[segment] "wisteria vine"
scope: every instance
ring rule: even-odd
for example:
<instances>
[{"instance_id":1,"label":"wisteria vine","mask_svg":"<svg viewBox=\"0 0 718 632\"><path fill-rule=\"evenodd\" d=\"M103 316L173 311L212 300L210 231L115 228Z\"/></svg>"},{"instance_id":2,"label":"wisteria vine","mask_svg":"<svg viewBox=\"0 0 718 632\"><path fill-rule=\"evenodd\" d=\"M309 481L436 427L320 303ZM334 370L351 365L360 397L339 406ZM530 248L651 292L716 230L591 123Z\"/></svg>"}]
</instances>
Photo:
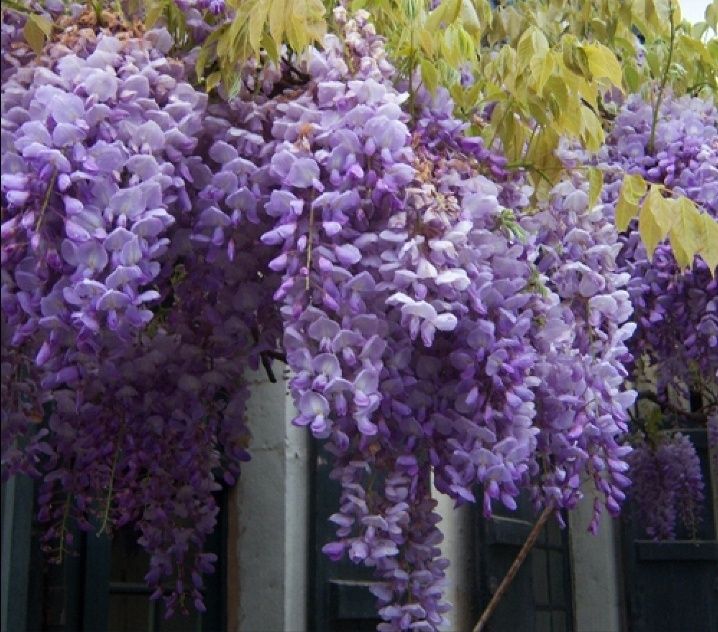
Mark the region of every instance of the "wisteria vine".
<instances>
[{"instance_id":1,"label":"wisteria vine","mask_svg":"<svg viewBox=\"0 0 718 632\"><path fill-rule=\"evenodd\" d=\"M202 574L212 570L214 559L202 549L216 522L219 479L233 485L249 452L245 373L281 357L289 365L297 425L306 426L334 458L332 475L342 488L335 538L323 551L375 568L381 630L437 630L445 621L441 535L432 485L461 504L480 501L488 517L498 502L514 510L521 490L528 490L536 508L573 509L581 498L584 479L594 482L594 532L603 507L616 516L625 497L630 458L644 479L649 456L627 444L628 412L637 394L626 384L636 356L647 353L660 362L676 362L674 318L685 324L683 351L704 376L717 369L716 284L704 264L681 276L665 251L649 263L634 234L620 238L612 222L619 171L636 169L716 211L716 109L699 101L664 105L666 123L658 126L655 158L645 155L647 107L632 99L620 115L599 166L609 174L601 204L589 204L589 183L578 168L556 184L547 200L536 203L527 179L458 120L447 92L415 91L410 117L400 80L366 12L338 8L333 17L343 36L327 35L320 50L240 67L236 97L210 97L192 84L192 51L183 60L171 57L172 36L162 27L143 34L75 25L34 59L20 37L24 18L7 9L2 19L2 363L3 476L24 472L40 479L39 515L47 548L59 555L72 546L72 525L109 531L132 523L151 558L146 580L172 613L190 602L203 611ZM209 33L206 11L222 21L224 1L177 2L199 41ZM683 493L699 503L699 481L690 475L666 503L668 513ZM670 538L672 515L666 515L651 535ZM696 467L685 436L671 444ZM666 376L684 375L666 363Z\"/></svg>"}]
</instances>

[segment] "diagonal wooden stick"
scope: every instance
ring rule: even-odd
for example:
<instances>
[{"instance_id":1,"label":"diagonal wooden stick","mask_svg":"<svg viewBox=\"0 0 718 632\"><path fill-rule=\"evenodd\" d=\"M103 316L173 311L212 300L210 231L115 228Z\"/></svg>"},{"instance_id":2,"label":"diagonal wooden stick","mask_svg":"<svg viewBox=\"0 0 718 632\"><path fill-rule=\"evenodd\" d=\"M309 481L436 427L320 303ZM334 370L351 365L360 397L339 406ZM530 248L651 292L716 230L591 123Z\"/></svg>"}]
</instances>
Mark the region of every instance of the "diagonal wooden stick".
<instances>
[{"instance_id":1,"label":"diagonal wooden stick","mask_svg":"<svg viewBox=\"0 0 718 632\"><path fill-rule=\"evenodd\" d=\"M480 617L472 632L482 632L488 621L493 614L497 607L535 543L543 527L556 508L552 500L542 512L508 571Z\"/></svg>"}]
</instances>

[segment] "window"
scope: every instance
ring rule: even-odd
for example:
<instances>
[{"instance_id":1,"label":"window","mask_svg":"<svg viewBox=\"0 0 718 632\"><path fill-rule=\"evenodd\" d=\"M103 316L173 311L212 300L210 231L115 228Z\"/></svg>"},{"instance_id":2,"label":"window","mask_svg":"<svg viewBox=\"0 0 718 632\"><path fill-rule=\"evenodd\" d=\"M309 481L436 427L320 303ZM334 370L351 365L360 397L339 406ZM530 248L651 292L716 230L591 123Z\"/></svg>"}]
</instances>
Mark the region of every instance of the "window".
<instances>
[{"instance_id":1,"label":"window","mask_svg":"<svg viewBox=\"0 0 718 632\"><path fill-rule=\"evenodd\" d=\"M214 552L218 557L215 574L205 577L205 603L208 611L201 615L190 608L189 616L176 615L170 619L164 619L162 602L150 601L148 589L143 579L148 567L148 556L136 542L136 534L130 529L121 530L112 539L94 534L78 534L76 555L69 556L61 566L49 564L40 550L38 525L33 522L32 481L18 476L3 487L3 629L36 632L96 632L100 630L111 632L220 632L226 629L225 603L226 545L226 492L219 492L220 515L218 527L207 543L206 550Z\"/></svg>"},{"instance_id":2,"label":"window","mask_svg":"<svg viewBox=\"0 0 718 632\"><path fill-rule=\"evenodd\" d=\"M491 632L507 632L517 630L530 630L534 632L570 632L574 629L573 618L568 530L560 529L555 519L549 519L536 543L486 627ZM478 619L526 540L536 519L527 496L522 495L515 513L496 505L494 517L485 520L479 506L475 510L475 574L477 610L473 613L474 621Z\"/></svg>"},{"instance_id":3,"label":"window","mask_svg":"<svg viewBox=\"0 0 718 632\"><path fill-rule=\"evenodd\" d=\"M711 632L718 629L718 540L716 532L716 520L713 505L715 480L711 477L706 429L682 429L682 433L690 437L701 460L703 474L705 500L701 521L694 539L685 529L679 529L676 540L657 542L646 539L634 507L629 502L622 512L622 533L628 627L634 632Z\"/></svg>"}]
</instances>

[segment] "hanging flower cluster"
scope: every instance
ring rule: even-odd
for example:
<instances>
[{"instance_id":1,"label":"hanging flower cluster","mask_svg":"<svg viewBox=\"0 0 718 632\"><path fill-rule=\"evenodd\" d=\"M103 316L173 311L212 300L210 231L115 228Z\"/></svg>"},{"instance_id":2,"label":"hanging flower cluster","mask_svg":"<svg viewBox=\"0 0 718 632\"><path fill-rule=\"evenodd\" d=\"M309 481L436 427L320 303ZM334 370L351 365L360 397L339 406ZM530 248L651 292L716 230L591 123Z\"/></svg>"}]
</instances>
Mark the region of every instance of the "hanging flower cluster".
<instances>
[{"instance_id":1,"label":"hanging flower cluster","mask_svg":"<svg viewBox=\"0 0 718 632\"><path fill-rule=\"evenodd\" d=\"M630 275L628 291L635 310L636 332L629 345L635 358L656 368L658 400L670 404L672 393L688 398L690 389L703 393L707 414L711 413L711 387L718 379L718 281L704 260L696 258L688 270L680 270L669 244L658 245L650 261L634 222L621 240L623 247L618 258L622 271ZM610 207L614 206L624 173L639 174L648 181L668 187L674 194L687 196L713 217L718 217L718 110L713 102L697 98L667 99L662 106L656 129L654 153L647 151L653 113L651 106L637 97L631 97L619 112L613 129L599 158L599 164L608 177L602 196ZM700 514L703 490L698 457L690 439L676 434L672 439L659 441L657 447L646 441L640 442L631 461L635 491L633 496L645 521L646 533L652 538L663 539L675 537L678 519L691 528ZM709 440L715 445L714 433L709 423Z\"/></svg>"},{"instance_id":2,"label":"hanging flower cluster","mask_svg":"<svg viewBox=\"0 0 718 632\"><path fill-rule=\"evenodd\" d=\"M190 600L202 611L202 576L215 561L201 549L216 520L218 479L234 484L249 444L244 373L283 356L292 371L290 390L298 411L294 422L324 442L342 491L335 515L336 538L324 547L325 554L375 568L381 630L436 630L447 621L441 585L448 562L440 556L441 535L432 485L460 504L480 500L488 517L498 501L513 510L521 490L529 490L536 508L572 509L580 499L583 478L592 479L596 496L590 529L596 530L602 506L617 515L628 481L627 411L636 395L627 385L632 302L640 307L640 325L657 322L648 290L638 282L637 246L620 239L612 223L612 184L600 205L589 204L589 184L580 174L564 178L536 209L528 181L456 119L446 91L414 93L411 118L393 66L365 11L350 15L340 6L333 15L342 36L326 35L322 47L262 64L251 60L238 69L237 97L210 98L190 83L195 51L180 60L169 57L173 39L163 27L138 35L80 28L49 44L34 62L18 36L25 18L3 11L2 149L3 474L22 471L42 479L39 500L47 547L61 552L72 545L71 523L88 530L134 524L151 558L147 581L172 612ZM709 205L716 143L708 131L716 113L691 102L696 117L681 116L680 131L660 128L657 163L616 140L603 157L608 171L632 165ZM207 12L224 19L225 2L177 2L198 42L210 32ZM687 349L715 348L715 285L700 297L701 326ZM643 107L632 100L616 124L645 135ZM632 351L663 353L645 331ZM680 484L699 501L692 473ZM678 147L680 137L706 140ZM677 287L654 285L661 297ZM15 439L32 434L22 451ZM691 298L701 285L687 280ZM690 461L683 438L677 450Z\"/></svg>"}]
</instances>

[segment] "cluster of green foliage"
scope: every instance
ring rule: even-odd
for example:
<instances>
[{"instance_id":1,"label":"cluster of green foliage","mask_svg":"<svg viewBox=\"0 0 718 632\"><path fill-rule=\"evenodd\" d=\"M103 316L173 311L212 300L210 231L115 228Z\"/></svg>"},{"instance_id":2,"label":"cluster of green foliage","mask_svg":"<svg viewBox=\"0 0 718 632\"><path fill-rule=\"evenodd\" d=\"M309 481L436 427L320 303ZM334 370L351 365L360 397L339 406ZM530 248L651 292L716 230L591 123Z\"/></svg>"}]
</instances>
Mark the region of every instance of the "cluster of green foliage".
<instances>
[{"instance_id":1,"label":"cluster of green foliage","mask_svg":"<svg viewBox=\"0 0 718 632\"><path fill-rule=\"evenodd\" d=\"M540 199L565 173L567 168L555 154L561 138L566 138L593 152L604 143L604 131L615 114L614 107L601 99L607 90L639 92L654 105L656 122L663 95L670 89L673 93L718 96L718 0L714 0L705 13L705 21L693 25L681 20L678 4L670 0L589 0L577 7L562 0L529 0L491 7L488 0L443 0L437 4L422 0L352 0L347 8L369 10L402 77L407 81L410 98L421 85L433 92L441 85L449 89L459 113L473 123L471 132L481 134L490 145L499 144L513 167L527 170ZM234 19L218 27L204 44L197 66L201 77L209 67L206 84L209 90L222 81L230 94L235 90L237 64L251 57L277 62L284 51L297 52L321 39L327 29L332 30L331 12L318 0L229 0ZM632 178L622 192L618 225L621 230L640 208L639 230L650 252L668 235L680 265L688 265L698 253L715 268L718 257L718 224L688 200L666 198L660 189ZM598 169L589 170L593 203L601 192L602 174ZM487 104L494 104L489 121L477 116ZM172 4L172 0L156 0L156 6Z\"/></svg>"},{"instance_id":2,"label":"cluster of green foliage","mask_svg":"<svg viewBox=\"0 0 718 632\"><path fill-rule=\"evenodd\" d=\"M577 5L560 0L517 0L492 7L487 0L348 0L348 10L368 10L409 90L411 112L415 92L422 86L433 92L442 85L450 91L458 113L472 123L471 133L481 135L491 147L498 143L513 168L527 170L540 200L568 170L555 153L563 137L591 151L599 150L616 107L602 99L607 90L642 94L654 107L654 131L663 97L667 92L718 97L718 0L713 0L705 12L705 20L694 25L682 20L677 0L588 0ZM324 34L334 28L331 9L337 3L326 0L227 0L229 21L207 14L215 29L202 45L197 61L197 75L209 91L221 85L231 98L239 89L238 66L250 58L269 64L302 52L307 46L320 44ZM689 201L664 196L665 191L631 177L622 191L617 223L620 230L640 211L639 230L649 251L668 236L680 265L689 265L695 255L701 255L714 269L718 256L718 224ZM180 47L192 46L182 13L173 0L151 0L146 5L146 25L150 26L163 18ZM54 26L42 16L31 12L24 31L29 44L39 52ZM599 197L603 174L589 168L592 204ZM493 105L489 120L480 115L488 103Z\"/></svg>"}]
</instances>

